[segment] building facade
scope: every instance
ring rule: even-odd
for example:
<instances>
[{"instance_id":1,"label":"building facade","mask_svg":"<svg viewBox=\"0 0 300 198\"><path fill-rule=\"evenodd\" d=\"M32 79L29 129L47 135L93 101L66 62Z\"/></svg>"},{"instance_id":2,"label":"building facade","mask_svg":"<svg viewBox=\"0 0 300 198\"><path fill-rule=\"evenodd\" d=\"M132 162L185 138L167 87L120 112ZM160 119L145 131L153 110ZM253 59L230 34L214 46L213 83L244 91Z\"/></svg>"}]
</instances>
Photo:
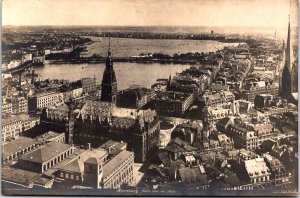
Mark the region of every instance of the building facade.
<instances>
[{"instance_id":1,"label":"building facade","mask_svg":"<svg viewBox=\"0 0 300 198\"><path fill-rule=\"evenodd\" d=\"M120 108L109 102L95 101L90 100L86 102L74 122L74 143L84 145L90 142L94 148L99 146L108 140L121 141L127 142L129 150L132 150L135 154L135 162L144 162L149 157L153 155L157 150L159 146L159 141L160 123L155 111L149 109L147 110L141 110L124 108Z\"/></svg>"},{"instance_id":2,"label":"building facade","mask_svg":"<svg viewBox=\"0 0 300 198\"><path fill-rule=\"evenodd\" d=\"M5 143L15 139L19 137L23 133L28 130L40 124L40 118L36 117L29 116L25 114L21 114L19 115L12 115L6 118L2 118L2 143Z\"/></svg>"},{"instance_id":3,"label":"building facade","mask_svg":"<svg viewBox=\"0 0 300 198\"><path fill-rule=\"evenodd\" d=\"M34 113L38 110L40 110L46 107L56 105L57 103L61 103L64 99L63 100L63 95L62 93L52 92L44 92L42 93L38 93L28 97L28 112L30 113Z\"/></svg>"},{"instance_id":4,"label":"building facade","mask_svg":"<svg viewBox=\"0 0 300 198\"><path fill-rule=\"evenodd\" d=\"M153 91L145 88L128 88L117 93L117 100L116 104L118 107L127 108L133 108L137 109L142 107L152 100L155 94Z\"/></svg>"},{"instance_id":5,"label":"building facade","mask_svg":"<svg viewBox=\"0 0 300 198\"><path fill-rule=\"evenodd\" d=\"M31 170L31 171L43 173L54 166L68 157L73 154L75 149L73 146L54 141L50 143L45 145L34 151L24 155L20 157L18 162L23 169L27 170Z\"/></svg>"}]
</instances>

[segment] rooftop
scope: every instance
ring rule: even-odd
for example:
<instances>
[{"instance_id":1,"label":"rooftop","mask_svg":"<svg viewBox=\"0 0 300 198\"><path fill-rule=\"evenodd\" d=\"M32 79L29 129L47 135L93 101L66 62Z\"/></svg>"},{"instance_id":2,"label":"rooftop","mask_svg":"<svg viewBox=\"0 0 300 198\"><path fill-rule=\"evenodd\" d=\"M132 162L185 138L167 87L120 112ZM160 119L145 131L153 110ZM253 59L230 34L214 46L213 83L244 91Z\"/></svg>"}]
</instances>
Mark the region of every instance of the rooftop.
<instances>
[{"instance_id":1,"label":"rooftop","mask_svg":"<svg viewBox=\"0 0 300 198\"><path fill-rule=\"evenodd\" d=\"M21 121L25 122L24 121L34 120L38 118L34 117L32 117L26 114L20 114L16 115L10 115L6 117L2 118L2 127L9 124L13 123L14 122Z\"/></svg>"},{"instance_id":2,"label":"rooftop","mask_svg":"<svg viewBox=\"0 0 300 198\"><path fill-rule=\"evenodd\" d=\"M71 161L60 168L62 170L73 172L81 173L84 172L84 162L85 162L90 159L95 158L96 161L98 161L102 159L107 156L107 151L106 151L102 149L93 149L91 150L85 150L80 152L77 157L73 158L75 159Z\"/></svg>"},{"instance_id":3,"label":"rooftop","mask_svg":"<svg viewBox=\"0 0 300 198\"><path fill-rule=\"evenodd\" d=\"M17 152L18 151L30 146L34 144L39 143L34 139L25 137L21 137L8 143L3 145L2 150L2 158L6 158L6 157L11 155Z\"/></svg>"},{"instance_id":4,"label":"rooftop","mask_svg":"<svg viewBox=\"0 0 300 198\"><path fill-rule=\"evenodd\" d=\"M62 133L58 133L53 131L49 131L45 133L36 137L35 139L39 142L50 141L55 138L63 135L63 136L66 134Z\"/></svg>"},{"instance_id":5,"label":"rooftop","mask_svg":"<svg viewBox=\"0 0 300 198\"><path fill-rule=\"evenodd\" d=\"M201 171L203 169L204 170L203 166L201 169L201 165L197 166L199 167L194 167L192 168L188 167L180 168L179 170L179 174L182 181L182 182L187 183L191 183L200 182L200 185L208 185L207 175Z\"/></svg>"},{"instance_id":6,"label":"rooftop","mask_svg":"<svg viewBox=\"0 0 300 198\"><path fill-rule=\"evenodd\" d=\"M23 155L20 159L33 162L42 163L47 161L71 148L72 146L65 144L56 142L52 142L48 144L47 144L40 148L30 153Z\"/></svg>"},{"instance_id":7,"label":"rooftop","mask_svg":"<svg viewBox=\"0 0 300 198\"><path fill-rule=\"evenodd\" d=\"M246 171L247 171L250 178L255 177L262 175L266 175L270 174L270 171L265 162L263 158L257 158L248 160L245 161L245 165Z\"/></svg>"},{"instance_id":8,"label":"rooftop","mask_svg":"<svg viewBox=\"0 0 300 198\"><path fill-rule=\"evenodd\" d=\"M132 152L124 150L117 155L107 163L104 165L103 170L103 178L105 178L107 177L116 169L125 161L130 157L134 155Z\"/></svg>"}]
</instances>

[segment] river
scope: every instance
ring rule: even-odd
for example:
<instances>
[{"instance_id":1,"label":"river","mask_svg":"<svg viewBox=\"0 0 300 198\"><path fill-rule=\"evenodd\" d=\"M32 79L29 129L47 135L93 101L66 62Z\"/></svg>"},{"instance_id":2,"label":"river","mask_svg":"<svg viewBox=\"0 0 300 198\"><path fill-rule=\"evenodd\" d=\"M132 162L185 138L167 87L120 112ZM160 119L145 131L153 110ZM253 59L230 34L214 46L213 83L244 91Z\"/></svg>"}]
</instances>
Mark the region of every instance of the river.
<instances>
[{"instance_id":1,"label":"river","mask_svg":"<svg viewBox=\"0 0 300 198\"><path fill-rule=\"evenodd\" d=\"M114 71L115 69L118 85L119 90L125 89L132 85L136 85L137 84L147 88L150 88L152 84L156 82L156 79L161 78L168 78L170 75L175 76L176 72L180 72L184 69L188 68L188 65L180 64L165 64L153 63L149 64L137 63L127 63L116 62L114 65ZM104 62L101 64L90 64L86 66L79 64L46 64L42 67L35 68L35 72L44 78L55 79L63 79L73 81L78 80L84 77L96 77L97 82L100 83L102 79L105 66Z\"/></svg>"}]
</instances>

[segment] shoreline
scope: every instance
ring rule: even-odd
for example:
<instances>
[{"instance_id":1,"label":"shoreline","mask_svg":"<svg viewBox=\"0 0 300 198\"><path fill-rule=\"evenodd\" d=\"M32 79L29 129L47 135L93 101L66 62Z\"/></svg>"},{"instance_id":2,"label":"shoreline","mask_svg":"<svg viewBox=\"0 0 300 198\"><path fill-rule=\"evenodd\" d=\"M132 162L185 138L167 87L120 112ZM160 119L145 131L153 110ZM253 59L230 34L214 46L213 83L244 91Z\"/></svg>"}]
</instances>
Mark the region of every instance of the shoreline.
<instances>
[{"instance_id":1,"label":"shoreline","mask_svg":"<svg viewBox=\"0 0 300 198\"><path fill-rule=\"evenodd\" d=\"M192 59L188 60L178 59L152 59L136 58L116 57L112 59L115 62L135 63L140 63L149 64L153 63L168 64L172 63L177 64L191 64L196 63L196 64L201 62L201 60ZM106 58L102 58L100 59L85 59L65 60L50 60L50 63L48 64L54 64L52 65L59 64L93 64L104 63L106 62Z\"/></svg>"}]
</instances>

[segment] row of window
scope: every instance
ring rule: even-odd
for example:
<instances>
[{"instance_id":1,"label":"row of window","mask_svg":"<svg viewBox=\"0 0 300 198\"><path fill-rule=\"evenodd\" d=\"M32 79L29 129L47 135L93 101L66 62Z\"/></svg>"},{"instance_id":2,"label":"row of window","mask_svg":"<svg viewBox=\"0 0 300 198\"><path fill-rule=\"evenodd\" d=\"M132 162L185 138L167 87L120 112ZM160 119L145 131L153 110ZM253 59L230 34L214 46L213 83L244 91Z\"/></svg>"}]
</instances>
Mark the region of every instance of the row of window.
<instances>
[{"instance_id":1,"label":"row of window","mask_svg":"<svg viewBox=\"0 0 300 198\"><path fill-rule=\"evenodd\" d=\"M77 175L75 175L67 173L63 174L65 173L61 172L60 175L61 178L71 179L74 180L74 179L78 181L79 181L79 176Z\"/></svg>"},{"instance_id":2,"label":"row of window","mask_svg":"<svg viewBox=\"0 0 300 198\"><path fill-rule=\"evenodd\" d=\"M268 181L269 180L269 176L265 176L263 177L253 178L251 179L251 183L255 183L259 182Z\"/></svg>"},{"instance_id":3,"label":"row of window","mask_svg":"<svg viewBox=\"0 0 300 198\"><path fill-rule=\"evenodd\" d=\"M46 164L43 165L43 170L45 171L53 166L66 158L72 154L73 154L73 150L71 149L67 151L59 156L58 156L54 159Z\"/></svg>"}]
</instances>

